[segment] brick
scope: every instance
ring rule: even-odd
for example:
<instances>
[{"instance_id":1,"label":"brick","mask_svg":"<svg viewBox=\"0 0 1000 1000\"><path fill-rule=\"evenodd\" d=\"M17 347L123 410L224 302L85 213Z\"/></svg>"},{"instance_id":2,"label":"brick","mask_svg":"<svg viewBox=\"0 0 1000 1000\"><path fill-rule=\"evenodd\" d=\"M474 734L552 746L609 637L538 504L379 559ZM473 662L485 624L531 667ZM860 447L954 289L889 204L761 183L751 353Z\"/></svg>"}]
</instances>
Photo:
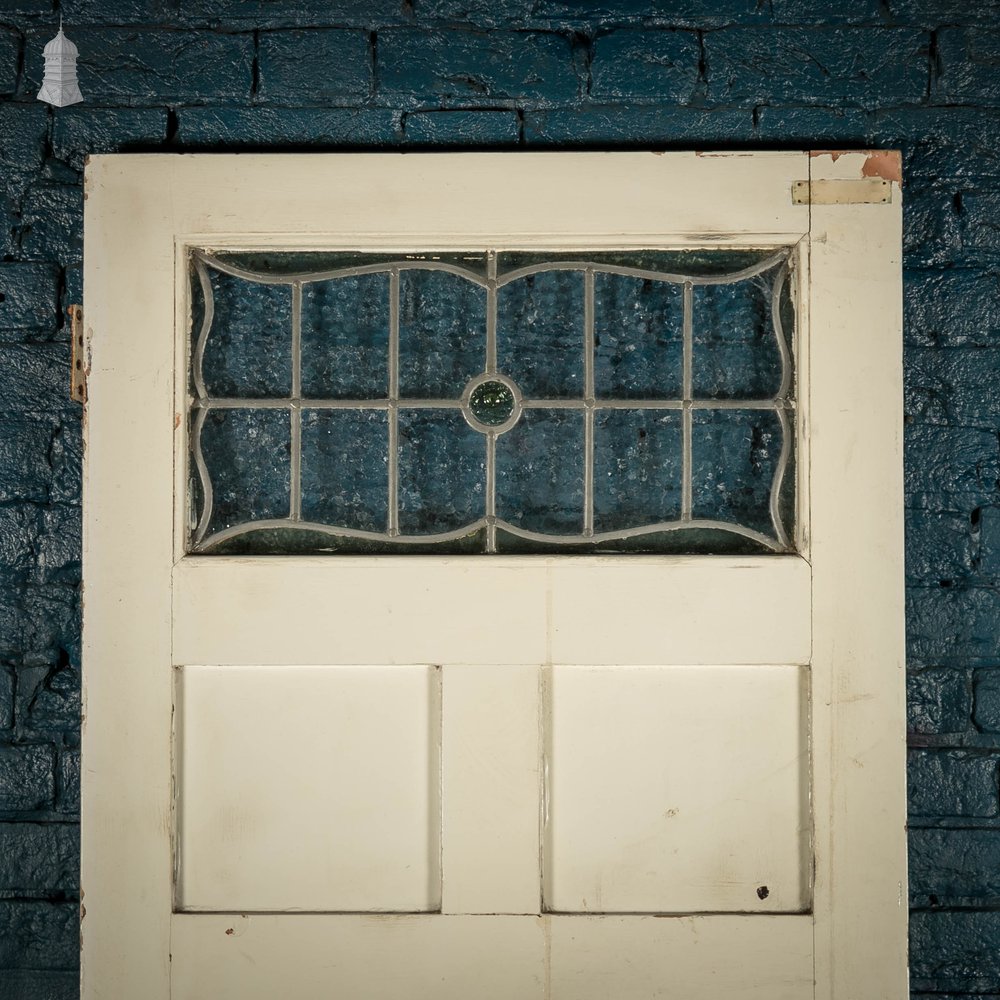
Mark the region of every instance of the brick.
<instances>
[{"instance_id":1,"label":"brick","mask_svg":"<svg viewBox=\"0 0 1000 1000\"><path fill-rule=\"evenodd\" d=\"M748 27L706 32L704 39L709 101L721 104L800 104L873 106L889 102L916 102L924 96L928 75L927 35L911 29L857 28L766 28Z\"/></svg>"},{"instance_id":2,"label":"brick","mask_svg":"<svg viewBox=\"0 0 1000 1000\"><path fill-rule=\"evenodd\" d=\"M82 261L82 240L83 200L81 187L65 185L41 185L32 187L25 197L22 210L20 243L23 256L28 259L57 260L68 264Z\"/></svg>"},{"instance_id":3,"label":"brick","mask_svg":"<svg viewBox=\"0 0 1000 1000\"><path fill-rule=\"evenodd\" d=\"M71 902L0 901L0 969L18 969L75 970L79 964L79 904Z\"/></svg>"},{"instance_id":4,"label":"brick","mask_svg":"<svg viewBox=\"0 0 1000 1000\"><path fill-rule=\"evenodd\" d=\"M49 584L41 586L25 586L21 591L23 614L22 657L26 665L48 665L66 660L77 665L80 661L79 653L80 619L79 587L67 584Z\"/></svg>"},{"instance_id":5,"label":"brick","mask_svg":"<svg viewBox=\"0 0 1000 1000\"><path fill-rule=\"evenodd\" d=\"M373 82L371 54L368 35L362 31L336 29L332 30L278 31L261 33L259 44L259 99L268 102L292 102L296 104L326 104L330 102L364 100L369 96Z\"/></svg>"},{"instance_id":6,"label":"brick","mask_svg":"<svg viewBox=\"0 0 1000 1000\"><path fill-rule=\"evenodd\" d=\"M14 661L20 659L23 640L23 612L19 598L12 587L2 587L0 591L0 660Z\"/></svg>"},{"instance_id":7,"label":"brick","mask_svg":"<svg viewBox=\"0 0 1000 1000\"><path fill-rule=\"evenodd\" d=\"M880 0L852 0L850 4L834 5L825 0L770 0L772 18L776 23L794 25L865 24L878 25L885 21Z\"/></svg>"},{"instance_id":8,"label":"brick","mask_svg":"<svg viewBox=\"0 0 1000 1000\"><path fill-rule=\"evenodd\" d=\"M208 146L225 143L228 148L263 148L279 145L311 148L392 145L401 138L401 112L385 109L326 109L282 110L263 108L182 108L178 114L178 139L182 145L191 147Z\"/></svg>"},{"instance_id":9,"label":"brick","mask_svg":"<svg viewBox=\"0 0 1000 1000\"><path fill-rule=\"evenodd\" d=\"M56 896L73 896L79 892L79 827L73 824L13 823L0 825L0 895L49 898Z\"/></svg>"},{"instance_id":10,"label":"brick","mask_svg":"<svg viewBox=\"0 0 1000 1000\"><path fill-rule=\"evenodd\" d=\"M0 346L0 412L67 409L73 404L68 396L69 374L69 345L65 343L33 343L29 344L10 344Z\"/></svg>"},{"instance_id":11,"label":"brick","mask_svg":"<svg viewBox=\"0 0 1000 1000\"><path fill-rule=\"evenodd\" d=\"M1000 105L1000 30L978 27L974 30L966 28L944 28L937 35L937 52L940 69L932 90L932 96L941 102L993 105Z\"/></svg>"},{"instance_id":12,"label":"brick","mask_svg":"<svg viewBox=\"0 0 1000 1000\"><path fill-rule=\"evenodd\" d=\"M972 705L972 698L967 672L953 668L930 668L909 672L907 676L907 728L910 733L921 735L936 735L966 732L969 727Z\"/></svg>"},{"instance_id":13,"label":"brick","mask_svg":"<svg viewBox=\"0 0 1000 1000\"><path fill-rule=\"evenodd\" d=\"M991 260L1000 263L1000 191L976 191L962 194L959 215L961 237L963 249L967 255L984 262Z\"/></svg>"},{"instance_id":14,"label":"brick","mask_svg":"<svg viewBox=\"0 0 1000 1000\"><path fill-rule=\"evenodd\" d=\"M8 583L26 581L32 569L38 544L41 525L41 517L37 506L29 504L0 505L0 579Z\"/></svg>"},{"instance_id":15,"label":"brick","mask_svg":"<svg viewBox=\"0 0 1000 1000\"><path fill-rule=\"evenodd\" d=\"M958 193L953 186L918 181L908 185L903 205L903 243L904 259L909 268L927 267L964 263Z\"/></svg>"},{"instance_id":16,"label":"brick","mask_svg":"<svg viewBox=\"0 0 1000 1000\"><path fill-rule=\"evenodd\" d=\"M252 82L253 39L251 34L229 34L183 30L144 29L129 27L81 27L72 31L72 39L79 47L78 73L81 90L89 108L103 103L140 106L155 102L181 101L187 103L248 98ZM27 65L21 92L33 97L41 83L42 61L34 60ZM34 29L28 35L29 51L40 52L52 29Z\"/></svg>"},{"instance_id":17,"label":"brick","mask_svg":"<svg viewBox=\"0 0 1000 1000\"><path fill-rule=\"evenodd\" d=\"M6 103L0 104L0 173L14 172L20 174L30 174L41 169L44 161L46 139L49 127L49 116L46 105L37 102L30 104L20 104ZM7 187L9 181L0 181Z\"/></svg>"},{"instance_id":18,"label":"brick","mask_svg":"<svg viewBox=\"0 0 1000 1000\"><path fill-rule=\"evenodd\" d=\"M525 113L525 141L528 145L569 147L573 146L618 145L633 147L638 143L659 148L689 148L693 143L702 148L715 144L726 145L754 142L751 110L725 110L706 111L691 109L680 109L666 113L660 108L594 107Z\"/></svg>"},{"instance_id":19,"label":"brick","mask_svg":"<svg viewBox=\"0 0 1000 1000\"><path fill-rule=\"evenodd\" d=\"M983 0L975 4L970 4L965 0L886 0L890 18L893 23L915 25L933 28L943 25L968 24L995 25L1000 17L1000 2L996 0Z\"/></svg>"},{"instance_id":20,"label":"brick","mask_svg":"<svg viewBox=\"0 0 1000 1000\"><path fill-rule=\"evenodd\" d=\"M979 521L979 540L978 567L981 578L985 581L993 583L1000 581L1000 508L993 506L986 506L978 509Z\"/></svg>"},{"instance_id":21,"label":"brick","mask_svg":"<svg viewBox=\"0 0 1000 1000\"><path fill-rule=\"evenodd\" d=\"M435 145L455 145L473 144L484 146L512 145L518 142L520 134L520 122L516 113L509 111L434 111L430 112L413 112L406 115L404 121L404 136L407 143Z\"/></svg>"},{"instance_id":22,"label":"brick","mask_svg":"<svg viewBox=\"0 0 1000 1000\"><path fill-rule=\"evenodd\" d=\"M906 575L909 582L917 584L936 584L944 579L951 582L967 580L975 573L974 561L978 553L978 524L972 524L969 514L949 511L942 512L918 508L906 510Z\"/></svg>"},{"instance_id":23,"label":"brick","mask_svg":"<svg viewBox=\"0 0 1000 1000\"><path fill-rule=\"evenodd\" d=\"M76 583L81 577L81 507L64 505L48 508L42 513L40 531L36 553L36 578L42 582L58 581Z\"/></svg>"},{"instance_id":24,"label":"brick","mask_svg":"<svg viewBox=\"0 0 1000 1000\"><path fill-rule=\"evenodd\" d=\"M57 802L57 809L64 814L80 814L80 790L81 756L79 749L66 749L61 752L59 758L58 774L59 780Z\"/></svg>"},{"instance_id":25,"label":"brick","mask_svg":"<svg viewBox=\"0 0 1000 1000\"><path fill-rule=\"evenodd\" d=\"M52 471L52 482L51 497L52 501L79 502L82 472L82 458L83 448L81 424L79 414L71 411L60 415L61 420L53 438L49 458Z\"/></svg>"},{"instance_id":26,"label":"brick","mask_svg":"<svg viewBox=\"0 0 1000 1000\"><path fill-rule=\"evenodd\" d=\"M1000 476L1000 459L996 434L985 430L927 425L908 426L905 436L904 484L908 506L937 509L968 510L990 502L995 496Z\"/></svg>"},{"instance_id":27,"label":"brick","mask_svg":"<svg viewBox=\"0 0 1000 1000\"><path fill-rule=\"evenodd\" d=\"M904 271L904 332L908 342L929 347L1000 347L1000 274L972 269L950 269L944 271L910 270Z\"/></svg>"},{"instance_id":28,"label":"brick","mask_svg":"<svg viewBox=\"0 0 1000 1000\"><path fill-rule=\"evenodd\" d=\"M957 427L1000 428L1000 381L996 378L1000 367L1000 348L911 348L905 352L905 411L908 417L922 423L946 424Z\"/></svg>"},{"instance_id":29,"label":"brick","mask_svg":"<svg viewBox=\"0 0 1000 1000\"><path fill-rule=\"evenodd\" d=\"M49 265L13 263L0 264L0 330L20 328L53 328L57 322L58 273L56 267Z\"/></svg>"},{"instance_id":30,"label":"brick","mask_svg":"<svg viewBox=\"0 0 1000 1000\"><path fill-rule=\"evenodd\" d=\"M383 25L412 22L407 6L400 0L366 0L363 4L353 0L284 0L280 4L270 0L184 0L180 5L179 20L184 24L234 25L250 29L291 26L318 28L336 26L375 28Z\"/></svg>"},{"instance_id":31,"label":"brick","mask_svg":"<svg viewBox=\"0 0 1000 1000\"><path fill-rule=\"evenodd\" d=\"M50 971L35 969L27 969L21 970L5 969L3 975L4 988L8 991L4 1000L79 1000L80 994L79 972L75 971ZM977 998L977 1000L989 1000L989 998Z\"/></svg>"},{"instance_id":32,"label":"brick","mask_svg":"<svg viewBox=\"0 0 1000 1000\"><path fill-rule=\"evenodd\" d=\"M1000 596L992 588L976 587L912 587L907 589L907 643L909 664L914 667L956 665L961 667L994 664L1000 657L1000 638L997 634L997 622L1000 618Z\"/></svg>"},{"instance_id":33,"label":"brick","mask_svg":"<svg viewBox=\"0 0 1000 1000\"><path fill-rule=\"evenodd\" d=\"M911 906L930 906L997 905L1000 901L1000 868L994 862L1000 850L1000 830L946 829L912 829L909 834L909 882Z\"/></svg>"},{"instance_id":34,"label":"brick","mask_svg":"<svg viewBox=\"0 0 1000 1000\"><path fill-rule=\"evenodd\" d=\"M12 94L15 90L17 83L17 69L21 44L20 34L12 28L0 26L0 93L7 94Z\"/></svg>"},{"instance_id":35,"label":"brick","mask_svg":"<svg viewBox=\"0 0 1000 1000\"><path fill-rule=\"evenodd\" d=\"M700 46L696 33L685 31L626 29L598 37L594 43L591 70L591 95L598 100L626 98L641 101L666 101L683 104L690 103L695 95L699 74Z\"/></svg>"},{"instance_id":36,"label":"brick","mask_svg":"<svg viewBox=\"0 0 1000 1000\"><path fill-rule=\"evenodd\" d=\"M36 734L65 732L78 730L80 723L81 697L80 674L64 654L55 666L21 666L17 672L16 722L21 731Z\"/></svg>"},{"instance_id":37,"label":"brick","mask_svg":"<svg viewBox=\"0 0 1000 1000\"><path fill-rule=\"evenodd\" d=\"M903 150L904 177L908 180L916 176L933 179L1000 176L1000 110L986 108L936 107L875 110L871 117L867 143L883 148L895 147Z\"/></svg>"},{"instance_id":38,"label":"brick","mask_svg":"<svg viewBox=\"0 0 1000 1000\"><path fill-rule=\"evenodd\" d=\"M910 814L915 816L966 817L988 818L998 815L998 782L997 761L995 757L958 750L935 751L931 750L915 750L910 752L908 759L908 801Z\"/></svg>"},{"instance_id":39,"label":"brick","mask_svg":"<svg viewBox=\"0 0 1000 1000\"><path fill-rule=\"evenodd\" d=\"M8 730L14 725L14 674L12 668L0 663L0 731Z\"/></svg>"},{"instance_id":40,"label":"brick","mask_svg":"<svg viewBox=\"0 0 1000 1000\"><path fill-rule=\"evenodd\" d=\"M52 804L55 792L54 754L51 746L29 745L0 745L0 811L29 811L49 808Z\"/></svg>"},{"instance_id":41,"label":"brick","mask_svg":"<svg viewBox=\"0 0 1000 1000\"><path fill-rule=\"evenodd\" d=\"M578 98L579 83L570 39L557 34L534 32L498 32L482 33L446 29L427 31L399 28L379 32L377 42L377 99L397 102L407 107L449 106L499 101L530 101L536 105L554 105L570 103Z\"/></svg>"},{"instance_id":42,"label":"brick","mask_svg":"<svg viewBox=\"0 0 1000 1000\"><path fill-rule=\"evenodd\" d=\"M20 234L20 216L11 197L0 189L0 260L11 260ZM5 175L0 174L0 187L13 176L13 171Z\"/></svg>"},{"instance_id":43,"label":"brick","mask_svg":"<svg viewBox=\"0 0 1000 1000\"><path fill-rule=\"evenodd\" d=\"M60 0L60 10L68 25L74 25L69 37L76 39L76 25L103 24L112 23L118 25L138 23L155 24L176 20L178 0L114 0L113 4L105 0Z\"/></svg>"},{"instance_id":44,"label":"brick","mask_svg":"<svg viewBox=\"0 0 1000 1000\"><path fill-rule=\"evenodd\" d=\"M63 110L54 118L52 142L54 157L82 171L86 156L90 154L148 150L165 141L167 134L167 111L158 109L87 108L72 107Z\"/></svg>"},{"instance_id":45,"label":"brick","mask_svg":"<svg viewBox=\"0 0 1000 1000\"><path fill-rule=\"evenodd\" d=\"M673 25L698 28L747 23L766 23L770 21L770 3L762 3L758 0L719 0L708 5L701 0L674 0L667 6L660 0L589 0L585 4L575 0L538 0L532 6L532 17L582 27L603 23L620 24L640 22L644 23L650 19L668 20ZM470 5L467 0L436 0L435 6L439 8L463 8ZM415 0L419 18L427 4L424 0ZM480 8L486 0L476 0L474 7Z\"/></svg>"},{"instance_id":46,"label":"brick","mask_svg":"<svg viewBox=\"0 0 1000 1000\"><path fill-rule=\"evenodd\" d=\"M869 113L858 109L833 107L779 107L763 106L757 112L757 134L764 141L801 146L805 148L814 147L818 143L859 147L867 145L866 136L869 130Z\"/></svg>"},{"instance_id":47,"label":"brick","mask_svg":"<svg viewBox=\"0 0 1000 1000\"><path fill-rule=\"evenodd\" d=\"M972 991L978 994L1000 991L1000 912L920 911L911 914L910 930L911 990Z\"/></svg>"},{"instance_id":48,"label":"brick","mask_svg":"<svg viewBox=\"0 0 1000 1000\"><path fill-rule=\"evenodd\" d=\"M975 672L973 691L974 703L973 720L980 731L994 733L1000 733L1000 670L980 670Z\"/></svg>"}]
</instances>

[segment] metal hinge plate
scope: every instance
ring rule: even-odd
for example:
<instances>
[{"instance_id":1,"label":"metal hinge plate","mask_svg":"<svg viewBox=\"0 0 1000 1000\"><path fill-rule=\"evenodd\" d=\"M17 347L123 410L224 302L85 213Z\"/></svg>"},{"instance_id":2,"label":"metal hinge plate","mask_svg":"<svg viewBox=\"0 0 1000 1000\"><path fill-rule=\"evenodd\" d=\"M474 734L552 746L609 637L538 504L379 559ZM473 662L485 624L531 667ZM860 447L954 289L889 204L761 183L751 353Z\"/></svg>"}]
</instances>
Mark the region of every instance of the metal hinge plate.
<instances>
[{"instance_id":1,"label":"metal hinge plate","mask_svg":"<svg viewBox=\"0 0 1000 1000\"><path fill-rule=\"evenodd\" d=\"M863 178L861 179L819 179L811 181L797 181L792 184L792 203L797 204L829 205L868 204L885 204L891 202L892 182L881 178Z\"/></svg>"},{"instance_id":2,"label":"metal hinge plate","mask_svg":"<svg viewBox=\"0 0 1000 1000\"><path fill-rule=\"evenodd\" d=\"M83 320L83 309L81 305L73 304L68 307L67 312L70 319L71 343L71 378L70 395L72 399L82 404L87 403L87 378L89 371L89 358Z\"/></svg>"}]
</instances>

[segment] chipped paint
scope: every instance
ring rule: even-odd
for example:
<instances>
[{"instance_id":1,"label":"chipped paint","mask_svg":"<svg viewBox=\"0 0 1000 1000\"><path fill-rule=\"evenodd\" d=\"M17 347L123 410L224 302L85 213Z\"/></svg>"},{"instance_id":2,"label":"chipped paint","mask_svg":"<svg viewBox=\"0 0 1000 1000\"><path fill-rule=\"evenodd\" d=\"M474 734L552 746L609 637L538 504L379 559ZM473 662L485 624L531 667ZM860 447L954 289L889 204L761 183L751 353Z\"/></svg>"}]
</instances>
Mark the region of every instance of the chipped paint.
<instances>
[{"instance_id":1,"label":"chipped paint","mask_svg":"<svg viewBox=\"0 0 1000 1000\"><path fill-rule=\"evenodd\" d=\"M887 181L902 184L902 169L901 154L898 150L870 151L862 168L862 177L877 177Z\"/></svg>"}]
</instances>

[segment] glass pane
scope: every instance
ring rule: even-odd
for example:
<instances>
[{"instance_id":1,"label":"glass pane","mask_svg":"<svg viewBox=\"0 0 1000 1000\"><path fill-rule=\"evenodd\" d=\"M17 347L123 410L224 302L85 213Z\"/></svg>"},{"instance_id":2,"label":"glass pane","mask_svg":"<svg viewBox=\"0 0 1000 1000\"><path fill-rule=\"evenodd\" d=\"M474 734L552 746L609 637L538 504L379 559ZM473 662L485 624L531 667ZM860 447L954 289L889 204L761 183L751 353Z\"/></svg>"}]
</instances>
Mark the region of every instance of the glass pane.
<instances>
[{"instance_id":1,"label":"glass pane","mask_svg":"<svg viewBox=\"0 0 1000 1000\"><path fill-rule=\"evenodd\" d=\"M388 514L388 419L385 411L333 409L329 410L307 410L301 414L301 514L304 521L360 530L382 532L386 530Z\"/></svg>"},{"instance_id":2,"label":"glass pane","mask_svg":"<svg viewBox=\"0 0 1000 1000\"><path fill-rule=\"evenodd\" d=\"M484 248L480 251L408 253L270 251L194 252L191 271L193 551L233 553L324 552L781 552L793 549L795 498L794 312L789 249L546 251Z\"/></svg>"},{"instance_id":3,"label":"glass pane","mask_svg":"<svg viewBox=\"0 0 1000 1000\"><path fill-rule=\"evenodd\" d=\"M519 278L499 289L497 312L497 350L499 370L512 379L526 398L546 399L566 397L582 397L584 389L584 280L582 271L553 271Z\"/></svg>"},{"instance_id":4,"label":"glass pane","mask_svg":"<svg viewBox=\"0 0 1000 1000\"><path fill-rule=\"evenodd\" d=\"M583 531L584 438L584 419L581 411L555 410L526 410L513 430L497 439L496 456L497 515L512 526L527 531L554 535L579 534Z\"/></svg>"},{"instance_id":5,"label":"glass pane","mask_svg":"<svg viewBox=\"0 0 1000 1000\"><path fill-rule=\"evenodd\" d=\"M389 275L383 273L360 275L303 284L301 310L302 392L305 398L363 399L387 397L389 386Z\"/></svg>"}]
</instances>

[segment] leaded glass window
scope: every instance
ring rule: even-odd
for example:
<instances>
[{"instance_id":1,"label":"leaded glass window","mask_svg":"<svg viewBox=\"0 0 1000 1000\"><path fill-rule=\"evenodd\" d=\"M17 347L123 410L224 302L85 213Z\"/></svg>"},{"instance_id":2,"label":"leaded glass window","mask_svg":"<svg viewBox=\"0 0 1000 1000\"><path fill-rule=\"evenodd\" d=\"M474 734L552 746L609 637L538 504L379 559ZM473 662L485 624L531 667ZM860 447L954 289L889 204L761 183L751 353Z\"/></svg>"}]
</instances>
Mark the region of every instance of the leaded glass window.
<instances>
[{"instance_id":1,"label":"leaded glass window","mask_svg":"<svg viewBox=\"0 0 1000 1000\"><path fill-rule=\"evenodd\" d=\"M353 552L784 552L793 549L795 419L790 249L564 253L512 250L453 253L192 252L191 262L191 517L189 551L206 553Z\"/></svg>"}]
</instances>

